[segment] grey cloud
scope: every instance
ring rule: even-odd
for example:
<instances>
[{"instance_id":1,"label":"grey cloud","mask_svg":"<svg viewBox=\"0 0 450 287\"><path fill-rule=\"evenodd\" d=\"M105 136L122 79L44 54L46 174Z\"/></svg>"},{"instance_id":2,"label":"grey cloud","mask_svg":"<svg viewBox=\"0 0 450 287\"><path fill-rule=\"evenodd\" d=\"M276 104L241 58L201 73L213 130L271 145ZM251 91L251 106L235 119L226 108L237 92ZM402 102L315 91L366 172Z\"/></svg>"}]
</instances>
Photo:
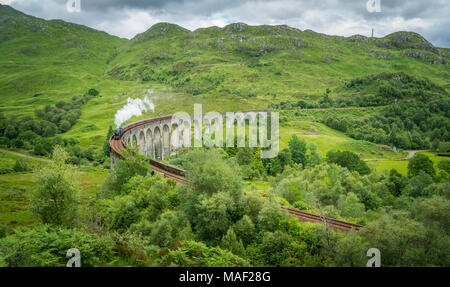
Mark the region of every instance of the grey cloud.
<instances>
[{"instance_id":1,"label":"grey cloud","mask_svg":"<svg viewBox=\"0 0 450 287\"><path fill-rule=\"evenodd\" d=\"M285 24L302 29L309 29L324 33L348 36L355 33L369 34L372 27L376 29L376 36L382 36L400 30L407 30L419 32L434 44L439 46L450 47L450 36L448 31L450 10L450 1L446 0L381 0L382 13L369 13L366 9L366 0L324 0L318 1L296 0L154 0L147 1L141 0L81 0L82 13L68 13L65 9L66 0L14 0L12 6L26 13L47 19L58 18L104 30L109 33L130 38L137 33L142 32L157 22L164 21L175 23L190 29L194 29L217 23L224 25L231 22L244 22L255 25L262 24Z\"/></svg>"}]
</instances>

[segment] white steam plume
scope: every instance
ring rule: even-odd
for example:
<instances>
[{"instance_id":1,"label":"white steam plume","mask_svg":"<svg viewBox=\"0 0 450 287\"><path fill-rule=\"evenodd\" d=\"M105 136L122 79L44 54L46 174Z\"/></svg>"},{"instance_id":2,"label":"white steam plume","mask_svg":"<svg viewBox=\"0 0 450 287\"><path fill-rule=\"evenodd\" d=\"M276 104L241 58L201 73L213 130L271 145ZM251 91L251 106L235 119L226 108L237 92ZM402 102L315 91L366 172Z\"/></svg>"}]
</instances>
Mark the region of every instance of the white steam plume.
<instances>
[{"instance_id":1,"label":"white steam plume","mask_svg":"<svg viewBox=\"0 0 450 287\"><path fill-rule=\"evenodd\" d=\"M153 102L149 99L148 95L152 95L152 91L148 91L143 100L141 99L137 99L127 98L127 104L115 114L115 123L117 128L121 126L125 122L130 119L134 116L141 116L143 112L154 111L154 106Z\"/></svg>"}]
</instances>

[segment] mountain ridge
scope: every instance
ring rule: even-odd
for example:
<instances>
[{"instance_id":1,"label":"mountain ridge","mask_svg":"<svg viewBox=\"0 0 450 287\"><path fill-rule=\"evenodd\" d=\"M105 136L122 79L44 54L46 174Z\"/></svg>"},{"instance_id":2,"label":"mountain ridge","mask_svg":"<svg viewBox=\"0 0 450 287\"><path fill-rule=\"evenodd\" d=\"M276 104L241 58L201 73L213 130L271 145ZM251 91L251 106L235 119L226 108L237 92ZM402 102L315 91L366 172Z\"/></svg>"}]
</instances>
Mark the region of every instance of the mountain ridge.
<instances>
[{"instance_id":1,"label":"mountain ridge","mask_svg":"<svg viewBox=\"0 0 450 287\"><path fill-rule=\"evenodd\" d=\"M347 83L360 79L382 78L381 73L395 74L408 73L408 82L401 83L395 79L385 80L387 86L391 84L406 91L410 81L426 79L449 90L448 71L449 49L436 48L419 34L407 32L399 32L383 38L372 38L356 35L349 37L327 35L308 30L302 30L283 25L266 25L254 26L243 23L232 23L222 28L213 26L192 31L171 23L157 23L131 40L120 38L85 26L57 20L46 20L27 15L3 4L0 8L0 76L0 111L8 115L24 114L33 115L35 109L83 94L93 87L100 92L100 96L86 104L80 121L69 134L82 135L84 142L96 143L108 126L113 123L114 114L128 99L142 97L150 89L168 90L168 97L155 101L159 113L168 114L178 111L181 106L203 103L206 109L235 110L264 109L271 103L309 101L319 101L328 90L331 99L364 99L377 93L376 87L372 86L343 89Z\"/></svg>"}]
</instances>

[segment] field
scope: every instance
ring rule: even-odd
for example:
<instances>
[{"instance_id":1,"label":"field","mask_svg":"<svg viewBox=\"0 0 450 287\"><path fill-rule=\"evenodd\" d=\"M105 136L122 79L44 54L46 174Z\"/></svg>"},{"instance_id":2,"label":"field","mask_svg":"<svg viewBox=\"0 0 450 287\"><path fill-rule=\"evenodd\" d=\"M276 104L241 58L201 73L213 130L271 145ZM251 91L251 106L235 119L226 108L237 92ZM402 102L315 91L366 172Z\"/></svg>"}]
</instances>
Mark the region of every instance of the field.
<instances>
[{"instance_id":1,"label":"field","mask_svg":"<svg viewBox=\"0 0 450 287\"><path fill-rule=\"evenodd\" d=\"M27 160L29 164L35 170L29 172L1 174L0 177L0 222L6 225L10 233L14 229L39 223L39 220L33 215L29 209L29 204L30 194L36 186L36 182L37 172L41 166L46 164L39 161L31 160ZM80 186L80 197L81 209L84 210L95 197L107 175L106 171L102 169L96 169L92 167L81 167L76 169L76 179ZM21 157L0 152L0 167L9 169L13 167L17 159L21 159Z\"/></svg>"}]
</instances>

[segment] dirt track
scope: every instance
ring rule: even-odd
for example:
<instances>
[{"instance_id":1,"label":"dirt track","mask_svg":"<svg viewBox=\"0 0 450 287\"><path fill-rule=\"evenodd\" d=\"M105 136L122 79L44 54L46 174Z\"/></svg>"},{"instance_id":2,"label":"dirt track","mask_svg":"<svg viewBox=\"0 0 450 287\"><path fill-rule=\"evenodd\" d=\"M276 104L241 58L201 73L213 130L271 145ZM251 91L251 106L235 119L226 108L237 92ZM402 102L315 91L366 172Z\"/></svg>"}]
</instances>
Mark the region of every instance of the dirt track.
<instances>
[{"instance_id":1,"label":"dirt track","mask_svg":"<svg viewBox=\"0 0 450 287\"><path fill-rule=\"evenodd\" d=\"M44 159L30 156L23 154L6 150L0 149L0 152L2 152L18 156L23 157L29 159L45 162L49 163L53 163L53 161L51 160Z\"/></svg>"}]
</instances>

